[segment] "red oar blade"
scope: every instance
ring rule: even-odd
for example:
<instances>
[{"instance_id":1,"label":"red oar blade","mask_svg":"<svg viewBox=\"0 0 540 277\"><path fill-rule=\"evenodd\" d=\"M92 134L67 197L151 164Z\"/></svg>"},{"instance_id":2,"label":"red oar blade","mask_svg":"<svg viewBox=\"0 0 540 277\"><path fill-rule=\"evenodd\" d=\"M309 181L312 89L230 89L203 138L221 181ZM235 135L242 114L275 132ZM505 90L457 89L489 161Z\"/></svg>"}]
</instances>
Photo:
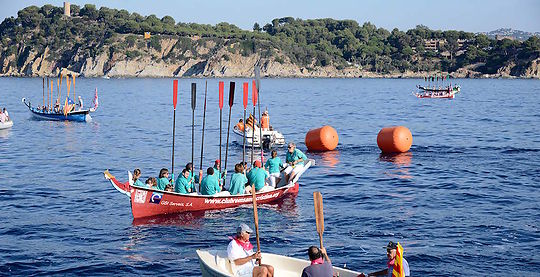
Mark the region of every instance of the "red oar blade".
<instances>
[{"instance_id":1,"label":"red oar blade","mask_svg":"<svg viewBox=\"0 0 540 277\"><path fill-rule=\"evenodd\" d=\"M191 86L191 104L192 110L195 110L196 106L196 83L192 83Z\"/></svg>"},{"instance_id":2,"label":"red oar blade","mask_svg":"<svg viewBox=\"0 0 540 277\"><path fill-rule=\"evenodd\" d=\"M225 82L221 81L219 83L219 108L222 109L223 107L224 88L224 83Z\"/></svg>"},{"instance_id":3,"label":"red oar blade","mask_svg":"<svg viewBox=\"0 0 540 277\"><path fill-rule=\"evenodd\" d=\"M256 106L257 102L258 94L258 89L256 85L256 81L254 80L253 79L252 86L252 100L253 106Z\"/></svg>"},{"instance_id":4,"label":"red oar blade","mask_svg":"<svg viewBox=\"0 0 540 277\"><path fill-rule=\"evenodd\" d=\"M247 109L248 101L249 85L249 83L248 82L244 82L243 85L243 103L244 109Z\"/></svg>"},{"instance_id":5,"label":"red oar blade","mask_svg":"<svg viewBox=\"0 0 540 277\"><path fill-rule=\"evenodd\" d=\"M173 80L173 104L175 110L177 105L178 89L178 80Z\"/></svg>"},{"instance_id":6,"label":"red oar blade","mask_svg":"<svg viewBox=\"0 0 540 277\"><path fill-rule=\"evenodd\" d=\"M234 96L235 86L235 82L230 82L229 100L229 107L232 107L234 102Z\"/></svg>"}]
</instances>

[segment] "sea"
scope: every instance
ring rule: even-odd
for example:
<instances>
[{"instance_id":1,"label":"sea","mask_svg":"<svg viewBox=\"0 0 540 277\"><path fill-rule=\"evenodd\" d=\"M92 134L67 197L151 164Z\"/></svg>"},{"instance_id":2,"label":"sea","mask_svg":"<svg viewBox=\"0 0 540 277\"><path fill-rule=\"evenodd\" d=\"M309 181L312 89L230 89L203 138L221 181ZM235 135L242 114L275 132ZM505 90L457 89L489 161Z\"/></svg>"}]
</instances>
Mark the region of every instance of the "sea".
<instances>
[{"instance_id":1,"label":"sea","mask_svg":"<svg viewBox=\"0 0 540 277\"><path fill-rule=\"evenodd\" d=\"M462 87L454 99L418 99L412 93L422 79L282 79L261 79L260 109L269 111L271 125L317 163L301 176L299 193L276 204L260 205L258 210L261 251L307 259L307 247L319 244L314 214L313 191L322 192L325 224L323 242L334 265L366 273L384 269L386 265L386 246L389 241L400 242L412 276L539 276L540 210L540 81L523 79L449 79ZM172 168L173 121L175 117L175 175L193 158L196 170L201 166L201 138L205 94L207 90L206 120L202 167L206 168L219 158L221 133L221 161L228 160L229 173L242 158L242 146L231 131L227 150L228 125L233 127L244 114L242 84L248 81L250 89L247 114L254 111L251 102L251 79L180 79L176 116L173 111L173 79L131 78L122 79L78 78L69 95L82 96L85 106L90 106L97 87L100 105L89 123L35 120L20 99L25 98L35 105L42 105L47 96L41 78L5 78L0 78L0 107L6 107L15 124L10 130L0 130L0 275L39 276L43 275L86 276L162 275L201 276L196 249L224 250L239 223L247 223L253 228L253 209L249 206L222 210L161 216L133 220L128 197L116 191L104 177L103 172L107 169L121 181L127 180L128 172L140 167L143 179L157 176L161 168ZM413 143L409 152L397 155L382 155L376 141L378 132L386 126L406 126L412 133ZM307 132L326 125L334 127L340 137L338 147L333 151L318 153L306 151L305 138ZM192 134L191 82L196 84L194 138ZM225 106L220 110L218 102L218 81L225 81ZM232 80L236 85L233 107L228 106L229 84ZM286 147L277 147L278 156L285 160ZM62 98L68 94L64 81L60 93ZM53 95L59 94L55 83ZM249 148L245 159L250 160Z\"/></svg>"}]
</instances>

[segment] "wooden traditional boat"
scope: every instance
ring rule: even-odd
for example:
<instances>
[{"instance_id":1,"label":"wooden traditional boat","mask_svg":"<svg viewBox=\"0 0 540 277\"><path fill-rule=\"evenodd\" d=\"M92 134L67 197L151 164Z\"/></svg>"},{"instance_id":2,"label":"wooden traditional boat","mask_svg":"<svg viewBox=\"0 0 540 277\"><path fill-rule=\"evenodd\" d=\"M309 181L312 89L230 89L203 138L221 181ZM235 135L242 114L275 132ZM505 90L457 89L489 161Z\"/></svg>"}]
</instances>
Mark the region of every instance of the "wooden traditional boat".
<instances>
[{"instance_id":1,"label":"wooden traditional boat","mask_svg":"<svg viewBox=\"0 0 540 277\"><path fill-rule=\"evenodd\" d=\"M5 122L0 122L0 130L11 128L13 126L13 122L14 121L10 120Z\"/></svg>"},{"instance_id":2,"label":"wooden traditional boat","mask_svg":"<svg viewBox=\"0 0 540 277\"><path fill-rule=\"evenodd\" d=\"M132 184L131 172L128 172L128 181L124 182L118 181L107 169L104 173L105 178L110 181L113 187L123 194L130 197L132 213L134 218L139 218L157 215L177 213L191 211L212 210L229 208L244 205L251 205L253 197L249 194L237 195L213 195L183 194L172 192L168 192L150 188L139 187ZM258 203L271 203L276 202L289 195L296 196L299 189L298 178L312 165L312 159L305 164L303 171L300 171L290 183L283 186L278 185L275 189L261 191L256 194Z\"/></svg>"},{"instance_id":3,"label":"wooden traditional boat","mask_svg":"<svg viewBox=\"0 0 540 277\"><path fill-rule=\"evenodd\" d=\"M450 91L454 93L458 93L460 90L460 86L458 85L452 86L454 87L449 86L443 87L426 87L418 85L417 84L417 88L424 91L437 92L448 92Z\"/></svg>"},{"instance_id":4,"label":"wooden traditional boat","mask_svg":"<svg viewBox=\"0 0 540 277\"><path fill-rule=\"evenodd\" d=\"M46 111L48 110L43 111L31 106L31 102L27 102L25 98L22 98L22 102L27 106L29 110L35 118L46 120L61 121L69 121L84 122L88 122L92 120L90 113L91 112L95 111L95 109L90 109L78 110L72 111L66 114L59 112L59 113L52 111Z\"/></svg>"},{"instance_id":5,"label":"wooden traditional boat","mask_svg":"<svg viewBox=\"0 0 540 277\"><path fill-rule=\"evenodd\" d=\"M228 258L226 251L210 250L196 250L203 277L228 277L233 276L232 264ZM267 253L262 253L262 263L272 265L274 268L274 276L286 277L290 276L295 277L301 276L303 269L311 264L309 261L290 257ZM334 267L334 272L340 275L336 276L345 277L357 277L362 273L342 268Z\"/></svg>"}]
</instances>

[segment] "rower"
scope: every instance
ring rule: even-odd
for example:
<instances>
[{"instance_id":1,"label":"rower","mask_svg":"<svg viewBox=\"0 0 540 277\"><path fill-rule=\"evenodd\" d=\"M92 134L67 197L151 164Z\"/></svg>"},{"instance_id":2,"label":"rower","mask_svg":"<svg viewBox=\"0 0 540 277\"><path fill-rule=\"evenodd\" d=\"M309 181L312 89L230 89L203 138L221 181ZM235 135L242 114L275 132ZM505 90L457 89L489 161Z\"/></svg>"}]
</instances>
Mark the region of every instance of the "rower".
<instances>
[{"instance_id":1,"label":"rower","mask_svg":"<svg viewBox=\"0 0 540 277\"><path fill-rule=\"evenodd\" d=\"M190 180L190 173L188 169L183 169L182 172L178 178L177 178L174 191L178 193L186 194L194 192L194 187L193 183L194 179L192 177Z\"/></svg>"},{"instance_id":2,"label":"rower","mask_svg":"<svg viewBox=\"0 0 540 277\"><path fill-rule=\"evenodd\" d=\"M222 187L221 187L215 174L214 173L214 168L210 167L207 170L207 176L204 177L201 181L201 189L200 193L203 195L213 195L221 191Z\"/></svg>"},{"instance_id":3,"label":"rower","mask_svg":"<svg viewBox=\"0 0 540 277\"><path fill-rule=\"evenodd\" d=\"M169 174L168 169L164 168L163 167L160 171L157 181L157 189L162 190L166 190L167 186L170 186Z\"/></svg>"},{"instance_id":4,"label":"rower","mask_svg":"<svg viewBox=\"0 0 540 277\"><path fill-rule=\"evenodd\" d=\"M249 242L250 234L254 232L250 227L243 223L239 225L236 231L236 236L232 239L227 248L227 254L230 261L233 264L234 276L239 276L270 277L274 276L274 268L270 265L262 264L258 266L255 265L255 259L261 259L261 252L253 252L253 245Z\"/></svg>"},{"instance_id":5,"label":"rower","mask_svg":"<svg viewBox=\"0 0 540 277\"><path fill-rule=\"evenodd\" d=\"M155 177L152 177L148 178L145 182L145 187L149 188L153 188L155 189L157 185L157 182Z\"/></svg>"},{"instance_id":6,"label":"rower","mask_svg":"<svg viewBox=\"0 0 540 277\"><path fill-rule=\"evenodd\" d=\"M304 268L301 276L304 277L318 276L325 277L330 277L334 276L333 267L330 259L327 254L325 247L319 248L315 246L308 247L308 255L311 262L311 265Z\"/></svg>"},{"instance_id":7,"label":"rower","mask_svg":"<svg viewBox=\"0 0 540 277\"><path fill-rule=\"evenodd\" d=\"M304 161L307 161L307 156L303 152L296 148L295 144L291 141L288 145L288 151L286 155L286 162L288 166L285 170L286 179L287 183L293 180L297 173L304 169Z\"/></svg>"},{"instance_id":8,"label":"rower","mask_svg":"<svg viewBox=\"0 0 540 277\"><path fill-rule=\"evenodd\" d=\"M243 168L242 163L240 163L235 165L235 173L232 174L230 184L228 189L231 195L235 195L244 194L245 190L245 185L247 184L248 180L244 173L243 172Z\"/></svg>"},{"instance_id":9,"label":"rower","mask_svg":"<svg viewBox=\"0 0 540 277\"><path fill-rule=\"evenodd\" d=\"M220 161L221 160L217 159L214 164L213 170L214 168L214 174L217 180L219 181L221 187L222 185L223 187L223 178L224 178L226 174L226 170L220 171Z\"/></svg>"},{"instance_id":10,"label":"rower","mask_svg":"<svg viewBox=\"0 0 540 277\"><path fill-rule=\"evenodd\" d=\"M261 162L257 159L253 164L253 168L251 169L247 175L247 177L250 183L251 184L255 186L255 190L258 191L262 190L265 186L265 179L269 177L269 176L268 172L261 168Z\"/></svg>"},{"instance_id":11,"label":"rower","mask_svg":"<svg viewBox=\"0 0 540 277\"><path fill-rule=\"evenodd\" d=\"M141 173L141 170L138 168L136 168L133 172L133 178L132 176L133 184L134 186L145 187L147 186L141 182L143 181L140 180Z\"/></svg>"}]
</instances>

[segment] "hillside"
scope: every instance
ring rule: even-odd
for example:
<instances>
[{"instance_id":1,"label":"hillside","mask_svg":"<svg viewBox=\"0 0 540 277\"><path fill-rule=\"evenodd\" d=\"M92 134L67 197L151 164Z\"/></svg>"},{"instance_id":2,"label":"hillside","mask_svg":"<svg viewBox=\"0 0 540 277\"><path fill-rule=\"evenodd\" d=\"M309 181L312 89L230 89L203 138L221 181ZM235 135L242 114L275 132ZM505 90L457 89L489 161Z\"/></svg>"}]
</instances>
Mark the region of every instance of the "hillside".
<instances>
[{"instance_id":1,"label":"hillside","mask_svg":"<svg viewBox=\"0 0 540 277\"><path fill-rule=\"evenodd\" d=\"M483 34L476 34L460 31L439 31L420 26L405 32L396 29L389 31L369 23L359 25L356 21L327 19L303 20L289 17L276 19L262 27L256 22L252 30L244 30L227 23L212 25L176 22L172 17L166 16L160 19L153 15L146 16L103 7L97 10L94 5L87 5L81 8L72 4L70 16L63 16L63 8L46 5L41 7L31 6L19 11L17 17L6 18L0 25L0 76L54 76L64 68L88 77L102 76L121 77L170 77L174 76L217 77L251 76L254 64L259 64L263 75L281 77L414 77L445 71L456 77L507 77L540 78L540 40L535 35L522 42L507 39L496 41ZM145 39L144 32L151 32L151 38Z\"/></svg>"}]
</instances>

